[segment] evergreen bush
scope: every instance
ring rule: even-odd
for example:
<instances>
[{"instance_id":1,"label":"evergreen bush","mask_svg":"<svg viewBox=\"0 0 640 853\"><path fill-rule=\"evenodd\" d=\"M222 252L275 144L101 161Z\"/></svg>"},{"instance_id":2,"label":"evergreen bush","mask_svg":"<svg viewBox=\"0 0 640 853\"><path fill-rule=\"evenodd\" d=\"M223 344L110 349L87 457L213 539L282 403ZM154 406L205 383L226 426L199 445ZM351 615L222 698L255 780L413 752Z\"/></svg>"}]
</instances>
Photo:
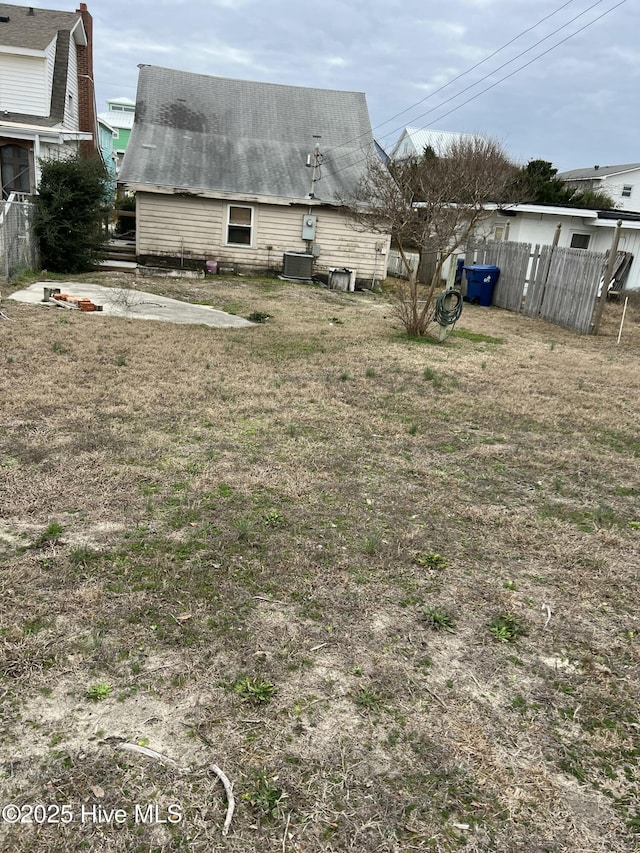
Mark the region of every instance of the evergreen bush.
<instances>
[{"instance_id":1,"label":"evergreen bush","mask_svg":"<svg viewBox=\"0 0 640 853\"><path fill-rule=\"evenodd\" d=\"M74 156L69 158L45 160L41 162L41 178L35 202L34 231L39 240L42 267L53 272L72 273L87 271L98 257L105 238L102 225L107 211L105 188L107 177L103 164L98 157L88 158Z\"/></svg>"}]
</instances>

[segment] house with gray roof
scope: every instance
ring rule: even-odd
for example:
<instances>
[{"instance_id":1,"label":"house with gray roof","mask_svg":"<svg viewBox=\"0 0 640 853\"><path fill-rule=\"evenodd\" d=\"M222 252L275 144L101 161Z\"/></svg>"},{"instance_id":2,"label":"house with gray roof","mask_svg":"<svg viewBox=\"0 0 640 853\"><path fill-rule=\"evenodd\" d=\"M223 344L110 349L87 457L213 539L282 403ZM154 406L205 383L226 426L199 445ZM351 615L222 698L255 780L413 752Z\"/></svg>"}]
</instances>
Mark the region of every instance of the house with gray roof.
<instances>
[{"instance_id":1,"label":"house with gray roof","mask_svg":"<svg viewBox=\"0 0 640 853\"><path fill-rule=\"evenodd\" d=\"M207 260L249 271L285 267L284 272L300 279L329 272L333 268L352 268L360 281L384 278L389 238L353 228L341 199L348 198L365 172L368 158L376 155L364 94L214 77L153 66L140 67L134 126L118 178L121 187L136 194L136 249L140 262L201 266Z\"/></svg>"},{"instance_id":2,"label":"house with gray roof","mask_svg":"<svg viewBox=\"0 0 640 853\"><path fill-rule=\"evenodd\" d=\"M471 140L475 137L471 134L406 126L402 131L398 139L391 149L390 155L391 159L402 159L408 157L421 157L424 152L425 148L431 148L436 155L440 156L444 154L452 143L466 139Z\"/></svg>"},{"instance_id":3,"label":"house with gray roof","mask_svg":"<svg viewBox=\"0 0 640 853\"><path fill-rule=\"evenodd\" d=\"M92 18L85 3L80 3L76 12L52 11L38 8L0 3L0 169L3 199L13 192L30 194L36 190L39 179L39 160L66 150L74 152L84 145L95 151L96 141L96 119L92 59Z\"/></svg>"},{"instance_id":4,"label":"house with gray roof","mask_svg":"<svg viewBox=\"0 0 640 853\"><path fill-rule=\"evenodd\" d=\"M571 170L560 173L556 176L570 186L580 191L591 190L598 190L604 192L612 198L617 210L636 212L640 212L640 162L622 165L608 166L596 165L592 167Z\"/></svg>"}]
</instances>

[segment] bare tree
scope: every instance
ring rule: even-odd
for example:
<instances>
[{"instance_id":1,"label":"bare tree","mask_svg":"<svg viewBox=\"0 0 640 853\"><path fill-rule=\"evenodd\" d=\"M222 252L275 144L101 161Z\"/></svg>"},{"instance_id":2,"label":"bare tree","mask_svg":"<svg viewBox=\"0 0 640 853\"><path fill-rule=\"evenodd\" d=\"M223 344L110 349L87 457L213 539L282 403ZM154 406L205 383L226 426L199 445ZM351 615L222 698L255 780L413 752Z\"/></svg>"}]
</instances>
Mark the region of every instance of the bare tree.
<instances>
[{"instance_id":1,"label":"bare tree","mask_svg":"<svg viewBox=\"0 0 640 853\"><path fill-rule=\"evenodd\" d=\"M501 201L517 170L497 142L477 136L456 139L439 157L428 149L422 157L395 160L387 167L379 160L372 160L352 199L348 200L351 216L356 226L391 235L407 273L407 280L398 286L396 305L399 317L407 333L413 336L424 336L432 320L436 292L440 286L444 264L468 239L486 213L486 203ZM419 251L422 260L429 253L435 258L431 276L425 285L420 284L406 254L411 249Z\"/></svg>"}]
</instances>

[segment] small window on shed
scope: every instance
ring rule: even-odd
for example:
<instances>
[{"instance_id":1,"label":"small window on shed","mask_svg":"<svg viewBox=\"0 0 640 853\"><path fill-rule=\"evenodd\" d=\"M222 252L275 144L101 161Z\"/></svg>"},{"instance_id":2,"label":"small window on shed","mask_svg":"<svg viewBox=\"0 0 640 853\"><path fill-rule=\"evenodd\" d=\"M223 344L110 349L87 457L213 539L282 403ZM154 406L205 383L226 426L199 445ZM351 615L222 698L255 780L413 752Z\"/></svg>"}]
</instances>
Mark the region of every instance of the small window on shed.
<instances>
[{"instance_id":1,"label":"small window on shed","mask_svg":"<svg viewBox=\"0 0 640 853\"><path fill-rule=\"evenodd\" d=\"M571 248L588 249L590 240L590 234L584 234L576 233L572 235L570 245Z\"/></svg>"},{"instance_id":2,"label":"small window on shed","mask_svg":"<svg viewBox=\"0 0 640 853\"><path fill-rule=\"evenodd\" d=\"M631 197L632 193L633 186L631 185L623 185L622 191L621 195L623 196L621 197Z\"/></svg>"},{"instance_id":3,"label":"small window on shed","mask_svg":"<svg viewBox=\"0 0 640 853\"><path fill-rule=\"evenodd\" d=\"M249 207L230 206L228 209L228 219L227 244L252 245L252 239L253 209Z\"/></svg>"}]
</instances>

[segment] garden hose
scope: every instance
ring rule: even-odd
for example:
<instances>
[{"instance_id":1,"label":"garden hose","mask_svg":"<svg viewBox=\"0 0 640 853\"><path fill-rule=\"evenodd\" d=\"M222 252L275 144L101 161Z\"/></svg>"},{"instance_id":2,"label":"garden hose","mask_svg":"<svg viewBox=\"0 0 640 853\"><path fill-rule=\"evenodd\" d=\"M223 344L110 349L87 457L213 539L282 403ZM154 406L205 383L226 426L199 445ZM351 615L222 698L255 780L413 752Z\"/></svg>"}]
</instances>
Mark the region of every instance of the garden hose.
<instances>
[{"instance_id":1,"label":"garden hose","mask_svg":"<svg viewBox=\"0 0 640 853\"><path fill-rule=\"evenodd\" d=\"M463 300L461 292L455 289L450 289L442 292L438 297L436 301L434 318L435 322L444 327L453 326L457 321L461 315L463 307Z\"/></svg>"}]
</instances>

